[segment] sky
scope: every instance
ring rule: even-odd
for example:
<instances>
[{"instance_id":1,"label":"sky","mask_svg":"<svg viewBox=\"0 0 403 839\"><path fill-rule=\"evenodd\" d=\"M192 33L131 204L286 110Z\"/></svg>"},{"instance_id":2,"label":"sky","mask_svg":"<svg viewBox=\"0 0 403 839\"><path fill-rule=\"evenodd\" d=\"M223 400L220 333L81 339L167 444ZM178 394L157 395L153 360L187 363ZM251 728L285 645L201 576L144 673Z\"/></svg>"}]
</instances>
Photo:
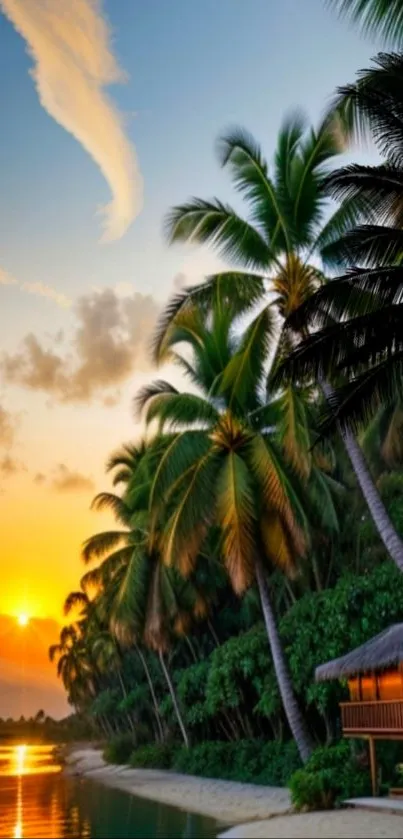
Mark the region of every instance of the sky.
<instances>
[{"instance_id":1,"label":"sky","mask_svg":"<svg viewBox=\"0 0 403 839\"><path fill-rule=\"evenodd\" d=\"M137 389L156 375L149 361L149 340L160 309L176 288L201 279L221 265L214 253L190 246L167 247L162 223L169 208L193 195L234 199L226 174L218 168L214 148L217 137L230 126L243 125L254 134L271 160L282 119L291 109L303 108L312 122L317 122L338 85L352 81L358 68L366 67L380 45L364 39L327 9L325 0L169 0L63 0L0 0L0 111L2 115L0 146L0 503L2 584L0 588L0 684L8 684L8 706L13 706L23 648L16 642L23 631L12 618L23 612L33 617L29 633L43 637L35 659L36 670L49 676L42 649L56 637L65 595L77 586L84 569L79 554L83 540L109 523L107 517L89 510L94 493L111 487L104 465L109 454L124 442L138 439L142 429L133 414L132 401ZM46 694L50 712L60 713L60 693L54 698L55 685Z\"/></svg>"}]
</instances>

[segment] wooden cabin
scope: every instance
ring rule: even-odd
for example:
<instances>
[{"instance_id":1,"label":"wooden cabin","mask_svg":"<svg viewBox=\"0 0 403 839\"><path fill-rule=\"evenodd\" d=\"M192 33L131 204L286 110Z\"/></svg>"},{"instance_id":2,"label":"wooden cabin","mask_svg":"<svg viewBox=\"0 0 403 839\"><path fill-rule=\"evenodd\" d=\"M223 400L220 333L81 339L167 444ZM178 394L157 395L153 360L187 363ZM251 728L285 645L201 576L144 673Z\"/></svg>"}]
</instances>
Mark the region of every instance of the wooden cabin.
<instances>
[{"instance_id":1,"label":"wooden cabin","mask_svg":"<svg viewBox=\"0 0 403 839\"><path fill-rule=\"evenodd\" d=\"M322 665L316 669L315 675L316 681L339 679L347 680L349 692L349 701L341 703L341 719L344 737L368 738L370 749L371 773L373 794L376 795L377 783L375 740L386 739L403 740L403 623L394 625L346 655Z\"/></svg>"}]
</instances>

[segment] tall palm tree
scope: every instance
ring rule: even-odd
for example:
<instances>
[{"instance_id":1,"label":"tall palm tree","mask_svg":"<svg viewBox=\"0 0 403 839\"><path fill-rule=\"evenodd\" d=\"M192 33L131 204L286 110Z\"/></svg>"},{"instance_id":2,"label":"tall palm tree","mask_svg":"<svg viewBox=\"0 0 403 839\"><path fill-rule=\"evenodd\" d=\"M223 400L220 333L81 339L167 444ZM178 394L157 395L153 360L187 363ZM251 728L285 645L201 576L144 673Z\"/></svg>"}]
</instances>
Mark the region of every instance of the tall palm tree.
<instances>
[{"instance_id":1,"label":"tall palm tree","mask_svg":"<svg viewBox=\"0 0 403 839\"><path fill-rule=\"evenodd\" d=\"M402 223L403 171L401 164L403 149L403 57L398 55L379 55L372 70L360 72L357 83L340 91L339 106L350 113L352 127L359 131L368 127L386 161L378 166L352 165L332 173L327 180L327 188L336 199L359 202L365 222L351 229L325 248L325 257L335 266L353 266L318 291L289 316L288 322L291 328L305 328L305 340L294 351L285 364L287 373L295 378L324 376L339 385L329 402L323 418L324 429L337 425L348 445L352 438L351 430L359 428L372 417L382 403L390 405L402 397L403 348L402 264ZM403 545L392 525L369 476L364 470L361 487L383 542L398 567L403 571ZM308 330L316 330L308 338Z\"/></svg>"},{"instance_id":2,"label":"tall palm tree","mask_svg":"<svg viewBox=\"0 0 403 839\"><path fill-rule=\"evenodd\" d=\"M361 25L364 32L370 35L379 35L388 45L400 48L403 43L403 0L325 0L329 6L336 9L340 14Z\"/></svg>"},{"instance_id":3,"label":"tall palm tree","mask_svg":"<svg viewBox=\"0 0 403 839\"><path fill-rule=\"evenodd\" d=\"M170 440L163 453L156 451L153 483L150 495L151 533L163 518L166 522L161 539L164 563L169 566L175 565L185 577L192 575L204 550L208 534L214 529L232 587L241 596L255 581L258 587L270 647L286 715L303 760L308 759L312 744L294 694L279 636L266 580L266 569L272 566L292 575L306 549L305 525L306 519L296 488L291 466L285 462L278 434L279 401L262 399L262 386L272 336L271 311L265 308L238 340L232 335L233 309L222 300L214 308L212 320L196 307L188 307L177 314L164 336L164 357L174 358L197 387L198 393L180 392L162 380L143 389L137 397L139 408L144 410L147 423L158 421L162 432L170 430ZM177 347L185 342L187 347L182 351Z\"/></svg>"},{"instance_id":4,"label":"tall palm tree","mask_svg":"<svg viewBox=\"0 0 403 839\"><path fill-rule=\"evenodd\" d=\"M313 262L314 257L326 260L339 237L362 217L368 203L365 195L348 195L328 221L324 223L326 168L337 153L342 150L341 127L346 128L351 114L344 100L342 108L339 101L317 131L306 132L306 126L301 117L293 117L283 127L279 136L272 176L258 144L245 132L238 130L229 133L219 143L219 157L223 166L229 167L235 188L243 195L249 206L249 220L240 216L232 207L215 199L211 201L192 199L187 203L173 208L167 218L166 228L170 242L190 240L211 245L222 254L240 264L246 271L225 272L210 278L205 284L185 291L173 298L160 322L156 335L154 355L157 361L163 352L166 332L174 316L191 301L199 303L209 298L217 286L226 287L228 295L237 296L245 311L252 309L266 291L270 292L269 306L276 309L282 318L290 318L293 312L301 310L325 278ZM358 482L380 536L391 556L399 567L403 569L403 546L382 502L361 449L352 432L339 423L339 430ZM293 340L287 332L282 331L278 351L278 359L287 355ZM323 394L332 407L332 391L322 374L320 381ZM298 335L305 335L302 322L295 315L294 326Z\"/></svg>"}]
</instances>

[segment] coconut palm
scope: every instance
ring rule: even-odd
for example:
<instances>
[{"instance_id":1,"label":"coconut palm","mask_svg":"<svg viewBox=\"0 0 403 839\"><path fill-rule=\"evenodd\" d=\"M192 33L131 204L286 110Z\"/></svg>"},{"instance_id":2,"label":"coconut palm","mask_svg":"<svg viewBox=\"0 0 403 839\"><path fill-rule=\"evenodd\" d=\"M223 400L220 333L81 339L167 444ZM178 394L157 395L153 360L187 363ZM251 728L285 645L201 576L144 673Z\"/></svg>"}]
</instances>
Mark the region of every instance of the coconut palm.
<instances>
[{"instance_id":1,"label":"coconut palm","mask_svg":"<svg viewBox=\"0 0 403 839\"><path fill-rule=\"evenodd\" d=\"M275 620L266 580L267 568L277 567L292 575L306 549L305 518L290 463L286 462L278 432L278 420L281 409L278 400L266 401L262 388L274 327L271 310L266 307L237 340L233 333L233 309L226 299L215 306L211 318L200 308L187 306L177 314L166 331L160 350L164 358L174 358L197 388L197 392L180 392L166 382L159 381L143 389L137 397L138 407L144 411L147 423L158 421L162 432L169 430L171 438L163 453L156 452L153 486L150 493L151 533L165 519L161 540L164 564L178 568L181 576L193 575L207 539L213 528L233 590L241 597L252 584L257 583L270 647L286 715L303 760L310 755L311 741L294 695ZM185 342L183 351L177 347Z\"/></svg>"},{"instance_id":2,"label":"coconut palm","mask_svg":"<svg viewBox=\"0 0 403 839\"><path fill-rule=\"evenodd\" d=\"M93 662L88 647L85 636L80 628L76 624L68 625L61 629L59 643L51 645L49 649L49 661L57 660L57 675L62 681L68 695L69 702L77 709L81 708L93 697L95 692L94 669Z\"/></svg>"},{"instance_id":3,"label":"coconut palm","mask_svg":"<svg viewBox=\"0 0 403 839\"><path fill-rule=\"evenodd\" d=\"M314 257L330 258L334 244L353 223L361 219L368 206L367 195L347 196L328 221L324 223L326 166L343 147L340 138L341 126L351 128L351 109L345 99L338 101L319 129L306 134L304 122L299 116L289 120L280 132L272 175L259 147L251 136L239 130L229 133L219 142L219 154L222 165L229 167L235 188L244 196L249 207L249 219L244 218L229 206L218 201L191 200L186 204L173 208L167 218L167 233L170 242L191 240L212 245L218 252L240 264L246 271L227 272L211 277L205 284L185 291L173 298L160 322L155 341L155 357L158 362L164 349L165 335L173 317L191 301L199 303L211 299L216 287L225 288L229 297L237 296L245 311L251 310L268 290L272 294L268 304L284 318L308 305L313 293L325 279L313 262ZM403 569L403 546L394 528L374 483L363 453L352 432L340 424L339 429L356 477L382 541L397 565ZM279 359L288 354L296 335L282 331L277 355ZM332 410L332 390L322 374L320 381L322 391ZM303 322L295 314L293 324L297 335L305 335ZM343 115L343 120L336 120L336 114Z\"/></svg>"},{"instance_id":4,"label":"coconut palm","mask_svg":"<svg viewBox=\"0 0 403 839\"><path fill-rule=\"evenodd\" d=\"M166 655L170 649L172 636L178 635L186 638L192 618L200 619L207 615L207 603L202 591L196 580L184 580L174 568L168 568L162 565L158 531L151 539L148 530L148 505L151 480L143 449L142 454L125 466L126 472L122 474L122 452L118 452L109 460L109 468L118 470L114 481L124 484L123 498L112 493L102 493L93 501L97 509L110 508L123 526L123 530L94 535L84 544L83 558L87 563L94 559L103 560L96 570L84 579L84 587L90 584L101 585L103 591L98 600L98 610L103 619L108 619L112 632L123 645L134 645L145 666L147 679L153 694L154 707L159 710L148 669L139 642L157 653L185 744L189 745L188 735L167 663ZM162 439L158 439L156 446L163 450L166 442Z\"/></svg>"},{"instance_id":5,"label":"coconut palm","mask_svg":"<svg viewBox=\"0 0 403 839\"><path fill-rule=\"evenodd\" d=\"M341 15L362 26L363 31L367 34L379 35L385 42L398 48L403 44L403 0L326 0L327 4Z\"/></svg>"},{"instance_id":6,"label":"coconut palm","mask_svg":"<svg viewBox=\"0 0 403 839\"><path fill-rule=\"evenodd\" d=\"M402 398L403 346L402 342L403 312L401 301L402 274L401 261L401 235L403 179L401 156L403 145L403 98L401 91L403 76L403 58L396 55L380 55L371 70L360 72L357 83L340 91L339 106L350 112L352 127L359 131L369 128L386 162L378 166L353 165L332 173L327 180L327 188L337 199L360 202L366 222L355 227L325 248L325 256L333 265L354 266L318 291L288 318L290 327L304 327L306 339L292 354L285 367L292 377L325 376L338 386L324 413L323 429L338 425L348 445L352 431L369 421L382 403L390 405ZM403 545L392 525L378 494L364 472L361 487L384 544L399 568L403 570ZM307 337L308 329L315 332Z\"/></svg>"}]
</instances>

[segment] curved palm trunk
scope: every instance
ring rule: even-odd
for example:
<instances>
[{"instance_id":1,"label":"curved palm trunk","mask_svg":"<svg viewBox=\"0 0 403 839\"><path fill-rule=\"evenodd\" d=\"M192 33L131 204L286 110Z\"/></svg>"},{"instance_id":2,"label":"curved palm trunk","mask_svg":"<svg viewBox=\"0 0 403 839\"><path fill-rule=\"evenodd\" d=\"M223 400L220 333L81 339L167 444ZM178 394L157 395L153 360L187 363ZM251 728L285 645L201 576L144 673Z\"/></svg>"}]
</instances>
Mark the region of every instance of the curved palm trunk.
<instances>
[{"instance_id":1,"label":"curved palm trunk","mask_svg":"<svg viewBox=\"0 0 403 839\"><path fill-rule=\"evenodd\" d=\"M189 748L189 740L185 725L181 714L176 695L174 687L168 670L164 658L163 654L160 650L159 655L160 662L163 672L168 685L174 708L184 742L187 748Z\"/></svg>"},{"instance_id":2,"label":"curved palm trunk","mask_svg":"<svg viewBox=\"0 0 403 839\"><path fill-rule=\"evenodd\" d=\"M259 558L256 562L256 576L267 634L280 693L285 713L292 733L297 745L301 759L305 763L308 759L313 749L313 744L294 694L288 669L285 659L266 583L263 565Z\"/></svg>"},{"instance_id":3,"label":"curved palm trunk","mask_svg":"<svg viewBox=\"0 0 403 839\"><path fill-rule=\"evenodd\" d=\"M164 740L164 734L162 726L161 717L159 707L154 688L151 676L145 657L139 647L136 644L136 650L142 663L143 668L146 676L150 691L154 708L155 715L159 733L160 741L163 742Z\"/></svg>"},{"instance_id":4,"label":"curved palm trunk","mask_svg":"<svg viewBox=\"0 0 403 839\"><path fill-rule=\"evenodd\" d=\"M395 529L372 478L364 455L361 448L351 432L340 429L354 472L380 537L385 547L398 568L403 572L403 543Z\"/></svg>"},{"instance_id":5,"label":"curved palm trunk","mask_svg":"<svg viewBox=\"0 0 403 839\"><path fill-rule=\"evenodd\" d=\"M337 428L342 438L354 472L380 537L385 547L400 571L403 571L403 543L392 523L371 475L363 452L352 432L344 428L338 421ZM329 402L333 392L331 386L326 382L320 380L320 385L327 401Z\"/></svg>"}]
</instances>

